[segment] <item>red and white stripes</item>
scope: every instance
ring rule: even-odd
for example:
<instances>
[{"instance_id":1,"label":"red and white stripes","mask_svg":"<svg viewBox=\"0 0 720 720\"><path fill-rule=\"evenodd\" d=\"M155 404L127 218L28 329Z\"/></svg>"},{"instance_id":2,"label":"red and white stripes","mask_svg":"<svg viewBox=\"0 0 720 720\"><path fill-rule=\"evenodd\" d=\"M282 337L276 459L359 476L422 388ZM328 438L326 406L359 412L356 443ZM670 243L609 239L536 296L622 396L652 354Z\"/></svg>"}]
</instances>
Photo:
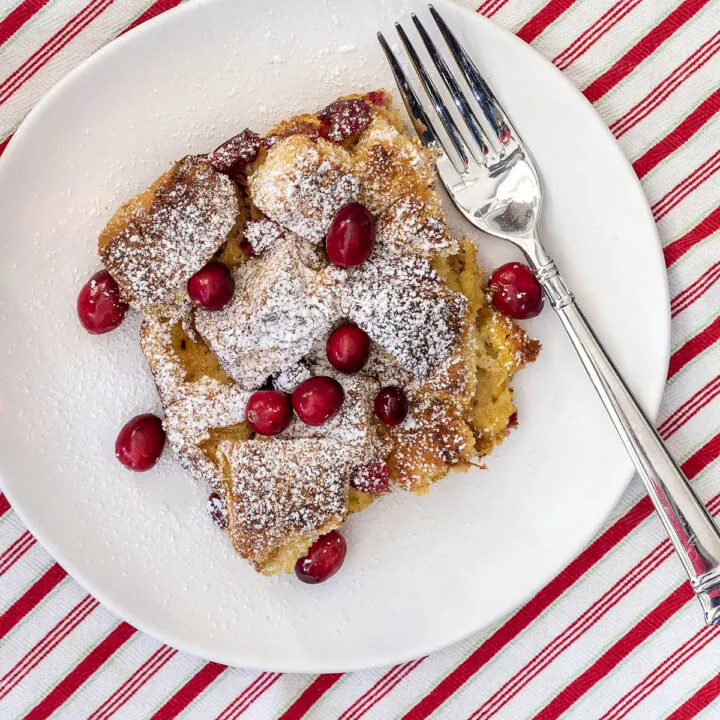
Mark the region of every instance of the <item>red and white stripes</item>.
<instances>
[{"instance_id":1,"label":"red and white stripes","mask_svg":"<svg viewBox=\"0 0 720 720\"><path fill-rule=\"evenodd\" d=\"M650 114L689 78L711 60L720 48L720 31L718 31L699 48L680 64L676 67L674 71L653 88L643 99L608 126L617 139L621 137Z\"/></svg>"},{"instance_id":2,"label":"red and white stripes","mask_svg":"<svg viewBox=\"0 0 720 720\"><path fill-rule=\"evenodd\" d=\"M34 538L28 531L24 531L17 540L10 545L0 556L0 577L12 567L36 542Z\"/></svg>"},{"instance_id":3,"label":"red and white stripes","mask_svg":"<svg viewBox=\"0 0 720 720\"><path fill-rule=\"evenodd\" d=\"M243 715L257 699L273 686L282 676L278 673L271 673L265 672L258 675L248 686L245 690L241 693L217 716L216 720L235 720Z\"/></svg>"},{"instance_id":4,"label":"red and white stripes","mask_svg":"<svg viewBox=\"0 0 720 720\"><path fill-rule=\"evenodd\" d=\"M137 691L141 688L171 659L176 655L178 651L162 644L137 670L88 717L88 720L107 720L128 702Z\"/></svg>"},{"instance_id":5,"label":"red and white stripes","mask_svg":"<svg viewBox=\"0 0 720 720\"><path fill-rule=\"evenodd\" d=\"M107 8L112 4L115 0L94 0L70 20L19 67L4 80L0 84L0 104L4 103L52 57L61 50L75 37Z\"/></svg>"},{"instance_id":6,"label":"red and white stripes","mask_svg":"<svg viewBox=\"0 0 720 720\"><path fill-rule=\"evenodd\" d=\"M720 260L705 270L700 277L675 296L671 303L671 312L673 317L689 307L715 284L720 277Z\"/></svg>"},{"instance_id":7,"label":"red and white stripes","mask_svg":"<svg viewBox=\"0 0 720 720\"><path fill-rule=\"evenodd\" d=\"M93 633L83 632L107 614L89 595L57 602L77 588L60 567L46 558L0 496L0 576L6 584L0 626L0 716L42 719L73 706L68 716L105 720L116 716L173 718L187 711L189 717L348 720L394 717L420 720L434 713L444 717L521 719L659 717L687 720L706 710L710 718L720 713L720 669L718 631L699 627L697 609L667 540L659 533L650 502L633 488L621 511L587 548L525 606L474 642L385 670L358 673L351 679L337 673L305 678L260 672L248 682L246 673L198 660L150 640L137 648L137 631L125 623L112 621ZM484 0L477 11L501 20L527 41L550 47L557 68L570 69L588 99L597 103L652 195L671 278L674 347L669 372L671 387L658 431L670 441L714 513L720 512L720 481L714 472L720 452L720 376L717 372L720 320L715 309L720 271L720 207L707 201L717 186L720 155L716 129L720 100L720 32L711 21L720 11L720 0L678 0L662 18L650 11L650 0L603 0L589 4L571 0ZM77 1L63 15L60 0L19 0L0 20L0 49L22 47L24 33L35 33L25 59L0 71L0 105L9 108L33 83L40 83L51 58L61 55L79 61L75 39L86 35L92 22L121 5L110 0ZM179 0L125 0L133 6L125 23L134 26L178 4ZM715 675L699 677L689 670L699 658L714 665ZM0 153L22 117L7 113ZM662 693L680 682L684 696ZM43 633L26 631L43 617ZM56 24L43 24L42 17L51 11ZM688 38L684 54L674 41ZM590 641L600 634L605 640L600 648ZM631 618L617 609L632 606Z\"/></svg>"},{"instance_id":8,"label":"red and white stripes","mask_svg":"<svg viewBox=\"0 0 720 720\"><path fill-rule=\"evenodd\" d=\"M691 173L654 204L651 208L656 222L660 220L683 200L714 175L720 167L720 148Z\"/></svg>"},{"instance_id":9,"label":"red and white stripes","mask_svg":"<svg viewBox=\"0 0 720 720\"><path fill-rule=\"evenodd\" d=\"M598 720L620 720L625 717L658 687L695 655L705 647L715 640L720 627L709 628L703 627L694 635L658 665L640 682L627 693L608 711Z\"/></svg>"},{"instance_id":10,"label":"red and white stripes","mask_svg":"<svg viewBox=\"0 0 720 720\"><path fill-rule=\"evenodd\" d=\"M582 33L564 50L553 58L553 63L561 70L565 70L574 62L585 53L602 37L606 34L644 0L619 0L586 30Z\"/></svg>"}]
</instances>

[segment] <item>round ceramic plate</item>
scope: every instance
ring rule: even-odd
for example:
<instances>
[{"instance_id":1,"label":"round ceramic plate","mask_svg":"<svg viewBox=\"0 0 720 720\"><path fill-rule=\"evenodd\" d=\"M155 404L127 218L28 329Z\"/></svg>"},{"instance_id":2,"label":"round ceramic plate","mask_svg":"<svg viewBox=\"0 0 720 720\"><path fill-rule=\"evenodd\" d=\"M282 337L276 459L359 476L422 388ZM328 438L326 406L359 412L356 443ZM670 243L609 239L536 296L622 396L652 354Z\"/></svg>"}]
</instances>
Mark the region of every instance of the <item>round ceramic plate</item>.
<instances>
[{"instance_id":1,"label":"round ceramic plate","mask_svg":"<svg viewBox=\"0 0 720 720\"><path fill-rule=\"evenodd\" d=\"M307 587L291 576L267 578L253 573L206 516L206 490L194 484L167 451L154 471L137 475L124 470L112 455L116 432L130 416L160 407L138 343L139 318L134 316L114 333L96 338L82 331L75 314L76 292L99 264L95 239L114 210L185 154L206 152L247 125L260 133L282 117L319 107L342 94L384 86L397 94L374 35L415 9L425 18L428 9L409 0L333 4L323 0L240 1L217 0L185 5L110 44L60 83L36 108L15 135L0 164L0 478L14 509L59 563L103 603L137 627L174 646L226 664L290 671L348 670L390 664L437 650L476 631L523 602L562 568L591 537L621 495L632 468L555 315L549 309L526 326L545 345L540 359L515 379L520 426L487 461L487 468L445 478L422 497L398 492L348 520L344 530L349 549L343 570L326 584ZM439 7L483 70L537 160L546 190L542 234L597 330L650 415L657 413L666 374L669 343L668 295L663 260L651 215L634 173L594 111L548 62L515 37L468 11L440 2ZM504 242L475 234L486 266L517 256Z\"/></svg>"}]
</instances>

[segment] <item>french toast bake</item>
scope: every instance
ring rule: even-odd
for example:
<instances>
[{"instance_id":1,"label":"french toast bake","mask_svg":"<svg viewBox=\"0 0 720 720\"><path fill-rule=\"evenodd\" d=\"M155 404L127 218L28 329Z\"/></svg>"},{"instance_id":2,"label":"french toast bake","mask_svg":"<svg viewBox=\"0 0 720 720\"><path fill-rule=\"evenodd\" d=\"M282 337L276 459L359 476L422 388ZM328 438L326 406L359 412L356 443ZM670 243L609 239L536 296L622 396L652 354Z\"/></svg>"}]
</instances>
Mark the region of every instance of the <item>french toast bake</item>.
<instances>
[{"instance_id":1,"label":"french toast bake","mask_svg":"<svg viewBox=\"0 0 720 720\"><path fill-rule=\"evenodd\" d=\"M236 551L262 574L290 571L315 542L394 487L419 493L452 470L466 470L501 442L518 420L510 383L516 372L535 359L541 347L516 322L492 308L472 240L451 236L435 185L434 155L406 134L386 91L342 97L320 112L295 116L278 124L262 138L246 130L206 156L185 156L144 192L120 208L99 237L99 254L118 286L122 300L144 313L140 341L164 407L167 439L184 469L209 486L211 516L226 530ZM228 292L219 307L195 302L188 289L198 273L211 266L226 275ZM340 327L353 342L367 343L355 370L339 369L330 352L330 339ZM346 245L330 248L331 237L356 225L363 222L374 239L359 262L350 258ZM289 409L286 420L271 431L260 432L251 407L265 398ZM318 402L312 393L336 403L317 423Z\"/></svg>"}]
</instances>

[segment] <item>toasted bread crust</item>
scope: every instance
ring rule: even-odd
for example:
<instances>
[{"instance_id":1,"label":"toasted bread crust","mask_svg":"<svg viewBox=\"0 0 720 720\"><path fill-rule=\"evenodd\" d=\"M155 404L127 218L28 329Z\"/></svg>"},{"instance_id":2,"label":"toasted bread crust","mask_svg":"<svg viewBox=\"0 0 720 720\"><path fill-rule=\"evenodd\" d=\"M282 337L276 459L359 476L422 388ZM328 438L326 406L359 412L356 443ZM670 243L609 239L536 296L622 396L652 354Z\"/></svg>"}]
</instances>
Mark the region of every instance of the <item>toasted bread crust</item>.
<instances>
[{"instance_id":1,"label":"toasted bread crust","mask_svg":"<svg viewBox=\"0 0 720 720\"><path fill-rule=\"evenodd\" d=\"M284 121L271 130L259 155L239 184L213 171L203 157L187 157L117 212L99 239L100 254L119 283L125 297L146 312L140 339L165 410L169 443L185 468L219 495L233 548L261 574L289 571L319 536L341 525L347 515L367 508L378 496L352 487L354 471L376 461L386 461L392 486L420 493L453 470L467 470L503 440L517 421L511 386L512 376L536 358L541 345L512 320L496 312L489 304L473 242L452 237L434 185L434 155L404 132L386 91L350 96L369 103L367 126L353 135L331 143L318 114L302 114ZM346 400L336 416L318 428L295 422L277 438L257 437L243 420L249 394L271 379L275 387L287 392L309 375L330 375L343 385ZM361 201L376 217L377 234L374 252L366 264L346 271L329 264L322 245L330 222L343 203ZM173 273L155 268L169 241L156 220L165 212L191 204L197 226L207 230L208 218L196 209L215 198L225 222L216 223L190 264L172 260ZM237 287L232 301L219 313L194 309L177 289L212 256L232 267ZM329 331L350 318L374 340L368 364L357 374L345 377L329 365L324 351ZM404 388L410 404L409 417L398 426L382 426L371 408L376 392L389 384ZM139 283L128 258L142 245L146 281ZM258 255L249 260L240 250L240 227Z\"/></svg>"}]
</instances>

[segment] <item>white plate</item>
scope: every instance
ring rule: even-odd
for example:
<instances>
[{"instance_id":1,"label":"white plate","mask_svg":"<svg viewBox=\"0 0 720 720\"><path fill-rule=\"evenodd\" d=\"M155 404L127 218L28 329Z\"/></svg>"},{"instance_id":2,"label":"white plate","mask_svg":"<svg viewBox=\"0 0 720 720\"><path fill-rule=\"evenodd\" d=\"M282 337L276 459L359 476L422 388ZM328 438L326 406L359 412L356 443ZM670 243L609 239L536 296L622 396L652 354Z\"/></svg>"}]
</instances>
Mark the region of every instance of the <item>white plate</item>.
<instances>
[{"instance_id":1,"label":"white plate","mask_svg":"<svg viewBox=\"0 0 720 720\"><path fill-rule=\"evenodd\" d=\"M153 472L127 473L112 457L115 432L136 412L160 409L138 342L136 316L114 333L97 338L82 332L75 315L75 294L96 268L95 238L113 211L185 153L205 152L246 126L263 132L273 121L361 88L394 87L374 37L379 26L392 35L392 21L406 16L413 0L333 4L322 0L220 1L184 5L109 45L57 86L20 127L0 163L0 475L8 498L31 530L62 565L95 596L134 625L176 647L228 664L291 671L350 670L399 662L457 641L508 612L554 576L595 532L626 486L632 468L552 311L527 324L545 346L540 359L516 379L521 426L488 461L488 470L446 478L422 498L399 492L349 520L344 530L350 550L341 573L322 586L305 586L290 576L263 578L249 569L205 516L205 495L167 453ZM666 374L669 343L668 298L664 265L651 215L635 175L594 111L551 65L518 39L468 11L440 3L447 19L480 64L537 159L546 189L543 235L600 334L651 416L657 412ZM487 266L515 256L502 241L479 237Z\"/></svg>"}]
</instances>

